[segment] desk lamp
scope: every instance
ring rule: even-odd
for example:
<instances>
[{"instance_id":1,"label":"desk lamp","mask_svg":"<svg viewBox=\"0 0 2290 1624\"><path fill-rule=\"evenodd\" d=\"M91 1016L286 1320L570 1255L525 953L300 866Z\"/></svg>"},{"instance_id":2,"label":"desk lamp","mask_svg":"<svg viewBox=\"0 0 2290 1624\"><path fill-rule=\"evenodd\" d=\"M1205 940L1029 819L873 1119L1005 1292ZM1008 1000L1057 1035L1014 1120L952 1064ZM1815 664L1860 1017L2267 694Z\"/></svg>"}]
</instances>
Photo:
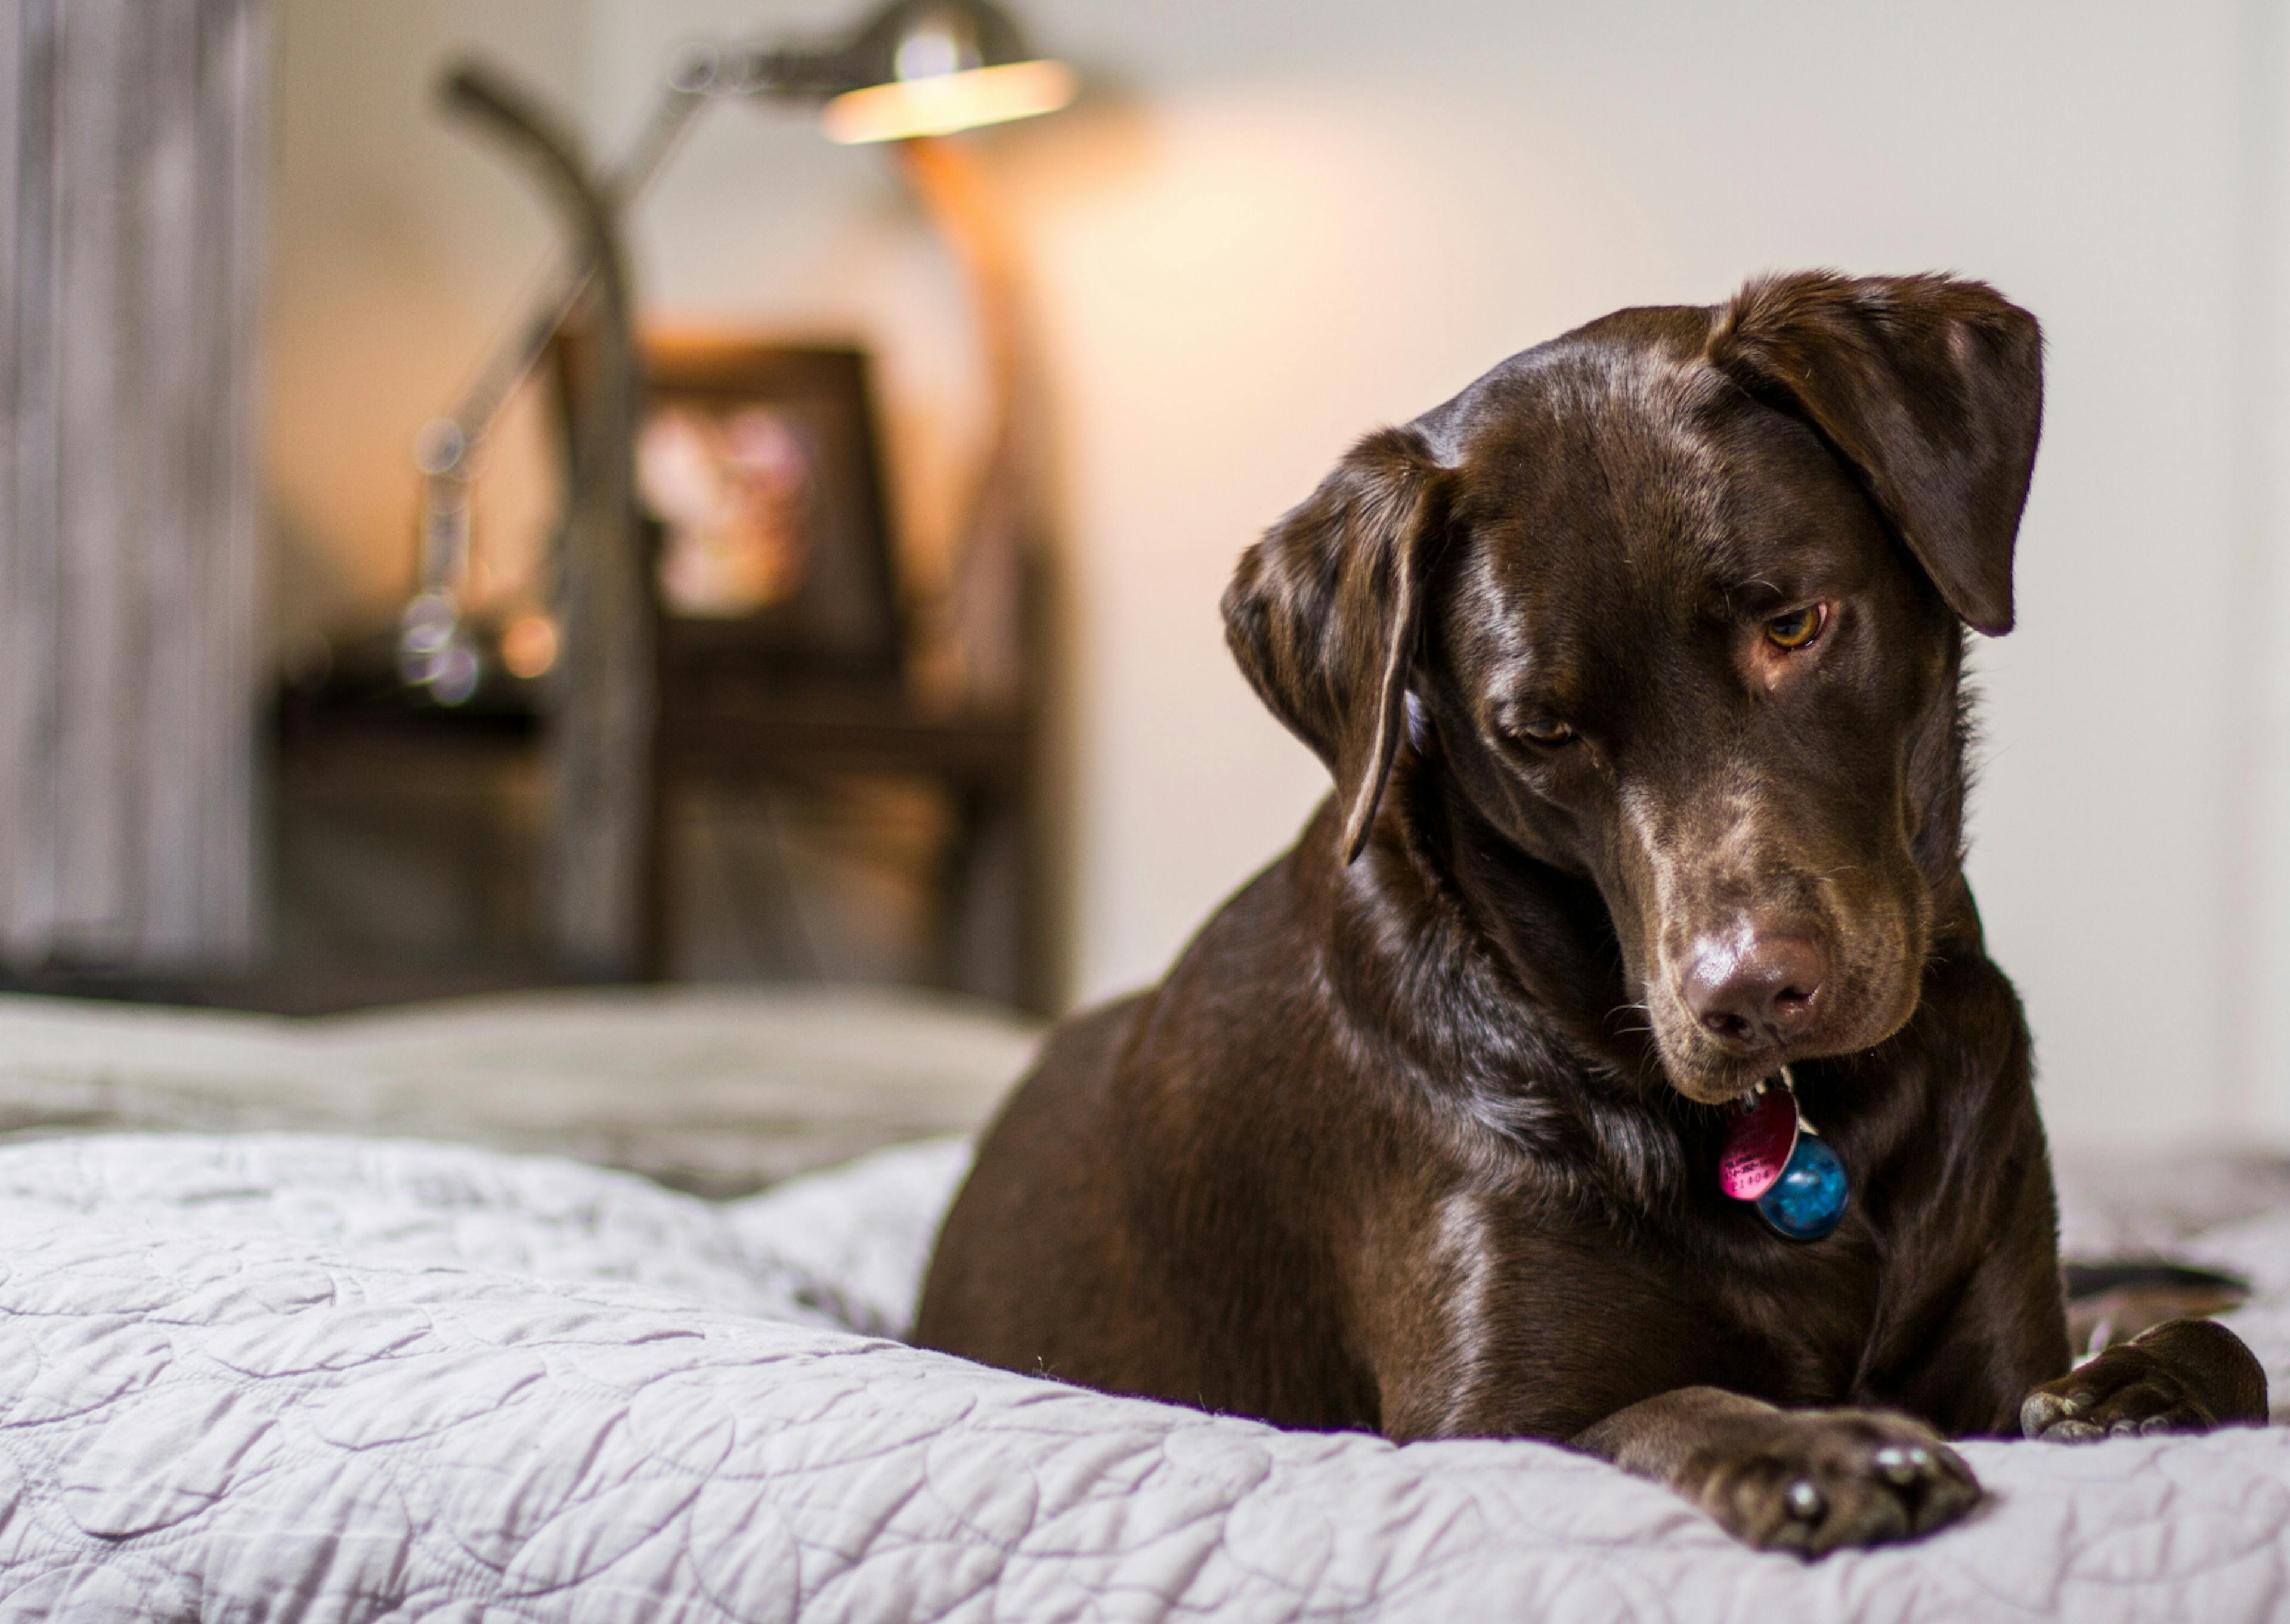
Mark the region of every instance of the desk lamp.
<instances>
[{"instance_id":1,"label":"desk lamp","mask_svg":"<svg viewBox=\"0 0 2290 1624\"><path fill-rule=\"evenodd\" d=\"M483 670L480 652L462 620L470 544L468 484L473 456L503 406L602 277L613 284L605 304L621 307L617 218L654 178L699 109L724 97L819 103L823 133L842 145L909 140L1053 112L1072 100L1077 80L1064 64L1032 54L1013 20L992 0L893 0L844 40L822 45L701 47L679 63L628 156L601 179L591 175L568 131L492 70L467 65L447 76L447 104L503 138L536 169L570 220L576 244L535 304L533 314L492 355L454 411L423 428L415 452L423 481L420 588L402 615L397 646L400 675L444 705L460 704L474 692Z\"/></svg>"}]
</instances>

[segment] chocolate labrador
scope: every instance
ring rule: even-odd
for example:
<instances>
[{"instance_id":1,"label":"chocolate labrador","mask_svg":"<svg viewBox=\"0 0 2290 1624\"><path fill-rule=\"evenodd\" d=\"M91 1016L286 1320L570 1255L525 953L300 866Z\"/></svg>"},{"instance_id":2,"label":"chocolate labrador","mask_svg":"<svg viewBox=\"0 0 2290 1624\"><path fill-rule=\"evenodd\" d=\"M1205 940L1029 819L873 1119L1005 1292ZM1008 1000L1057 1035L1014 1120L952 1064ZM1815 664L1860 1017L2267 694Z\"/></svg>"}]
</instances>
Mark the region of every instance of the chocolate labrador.
<instances>
[{"instance_id":1,"label":"chocolate labrador","mask_svg":"<svg viewBox=\"0 0 2290 1624\"><path fill-rule=\"evenodd\" d=\"M2264 1421L2264 1374L2225 1328L2180 1318L2070 1370L2051 1183L2020 1004L1990 959L1964 872L1965 632L2010 629L2014 544L2038 440L2042 345L2035 319L1977 282L1810 274L1754 281L1725 307L1626 309L1513 357L1412 424L1372 434L1243 558L1223 604L1231 651L1266 705L1325 760L1335 787L1296 844L1214 915L1157 988L1064 1025L989 1135L943 1230L919 1307L918 1342L1010 1369L1309 1428L1375 1428L1395 1439L1520 1436L1564 1441L1674 1488L1746 1541L1810 1554L1921 1534L1966 1513L1981 1491L1944 1437L2015 1432L2059 1440Z\"/></svg>"}]
</instances>

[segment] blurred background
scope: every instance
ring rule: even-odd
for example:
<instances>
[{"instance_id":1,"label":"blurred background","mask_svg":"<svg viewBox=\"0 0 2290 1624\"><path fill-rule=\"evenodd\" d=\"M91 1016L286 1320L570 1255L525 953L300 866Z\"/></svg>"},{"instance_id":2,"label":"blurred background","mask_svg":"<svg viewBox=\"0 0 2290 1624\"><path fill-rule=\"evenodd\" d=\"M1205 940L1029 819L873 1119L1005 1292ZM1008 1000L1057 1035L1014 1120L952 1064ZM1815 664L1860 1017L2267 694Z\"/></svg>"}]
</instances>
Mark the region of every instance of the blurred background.
<instances>
[{"instance_id":1,"label":"blurred background","mask_svg":"<svg viewBox=\"0 0 2290 1624\"><path fill-rule=\"evenodd\" d=\"M1012 0L1032 50L1069 67L1078 92L1057 111L941 138L845 146L823 133L815 100L721 94L618 217L642 390L618 472L581 435L612 409L612 338L590 302L458 462L415 445L553 287L578 211L508 143L440 101L440 76L471 60L545 110L596 176L629 147L698 42L837 41L866 20L851 4L717 0L25 2L5 63L19 100L11 146L8 538L0 543L0 936L10 976L28 988L314 1011L570 980L915 982L1052 1013L1153 979L1218 900L1286 844L1325 786L1318 764L1259 708L1223 651L1215 604L1237 553L1367 428L1414 416L1510 353L1622 305L1718 301L1762 269L1951 270L1991 280L2049 332L2047 428L2021 546L2021 628L1974 654L1985 705L1971 866L1995 953L2024 992L2054 1138L2103 1146L2290 1137L2290 26L2269 0L1913 5ZM649 550L641 574L569 601L579 472L632 481ZM619 679L661 715L656 735L613 745Z\"/></svg>"}]
</instances>

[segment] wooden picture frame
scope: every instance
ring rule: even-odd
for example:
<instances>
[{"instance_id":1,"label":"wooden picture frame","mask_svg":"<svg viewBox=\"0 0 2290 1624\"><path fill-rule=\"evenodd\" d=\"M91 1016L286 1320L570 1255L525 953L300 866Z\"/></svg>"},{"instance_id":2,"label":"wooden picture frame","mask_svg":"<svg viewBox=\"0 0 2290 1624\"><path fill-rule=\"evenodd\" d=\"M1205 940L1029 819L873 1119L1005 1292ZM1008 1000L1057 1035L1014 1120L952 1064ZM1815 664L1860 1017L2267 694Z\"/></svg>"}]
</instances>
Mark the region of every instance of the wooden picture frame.
<instances>
[{"instance_id":1,"label":"wooden picture frame","mask_svg":"<svg viewBox=\"0 0 2290 1624\"><path fill-rule=\"evenodd\" d=\"M788 680L897 680L904 667L906 642L867 356L856 348L790 345L714 335L648 334L639 343L646 385L637 431L637 498L653 546L662 660L673 668L732 668Z\"/></svg>"}]
</instances>

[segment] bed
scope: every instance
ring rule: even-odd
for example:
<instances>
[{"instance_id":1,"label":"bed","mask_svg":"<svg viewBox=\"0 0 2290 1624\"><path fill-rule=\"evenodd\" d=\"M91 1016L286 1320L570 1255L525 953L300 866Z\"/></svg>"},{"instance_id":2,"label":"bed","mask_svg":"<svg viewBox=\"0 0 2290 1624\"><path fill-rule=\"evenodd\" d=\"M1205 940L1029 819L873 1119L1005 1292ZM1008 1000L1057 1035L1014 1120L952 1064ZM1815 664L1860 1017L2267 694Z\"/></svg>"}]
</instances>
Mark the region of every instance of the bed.
<instances>
[{"instance_id":1,"label":"bed","mask_svg":"<svg viewBox=\"0 0 2290 1624\"><path fill-rule=\"evenodd\" d=\"M720 1198L750 1194L779 1180L890 1144L978 1124L1022 1068L1040 1033L1037 1023L972 998L865 987L743 988L684 986L558 991L453 1000L308 1020L0 995L0 1140L88 1132L277 1130L412 1135L500 1149L548 1153L641 1173L669 1187Z\"/></svg>"},{"instance_id":2,"label":"bed","mask_svg":"<svg viewBox=\"0 0 2290 1624\"><path fill-rule=\"evenodd\" d=\"M969 1366L898 1342L936 1220L967 1164L966 1129L1025 1052L1027 1030L986 1012L891 1000L835 1006L700 994L723 1078L756 1056L813 1054L823 1071L757 1077L784 1129L695 1150L702 1112L738 1104L656 1067L677 1000L471 1006L380 1021L412 1070L356 1053L375 1028L310 1030L168 1015L137 1021L0 1001L0 1096L18 1101L0 1187L0 1617L362 1620L1533 1618L1540 1620L2257 1619L2290 1615L2290 1431L2057 1447L1975 1443L1966 1450L1993 1498L1970 1522L1923 1544L1801 1564L1741 1549L1665 1492L1548 1445L1516 1441L1393 1446L1365 1435L1301 1435ZM2254 1292L2233 1322L2290 1392L2290 1183L2278 1163L2227 1156L2188 1180L2070 1168L2068 1239L2081 1250L2163 1252L2245 1274ZM557 1058L572 1071L619 1053L652 1082L595 1090L586 1140L548 1147L548 1114L476 1099L502 1069L540 1088L521 1038L485 1060L440 1031L571 1030L587 1033ZM397 1078L435 1071L466 1142L373 1106ZM883 1066L845 1090L828 1033L849 1020ZM38 1121L38 1090L78 1101L76 1122ZM714 1201L635 1172L650 1163L713 1193L763 1188ZM618 1153L618 1169L560 1152Z\"/></svg>"}]
</instances>

